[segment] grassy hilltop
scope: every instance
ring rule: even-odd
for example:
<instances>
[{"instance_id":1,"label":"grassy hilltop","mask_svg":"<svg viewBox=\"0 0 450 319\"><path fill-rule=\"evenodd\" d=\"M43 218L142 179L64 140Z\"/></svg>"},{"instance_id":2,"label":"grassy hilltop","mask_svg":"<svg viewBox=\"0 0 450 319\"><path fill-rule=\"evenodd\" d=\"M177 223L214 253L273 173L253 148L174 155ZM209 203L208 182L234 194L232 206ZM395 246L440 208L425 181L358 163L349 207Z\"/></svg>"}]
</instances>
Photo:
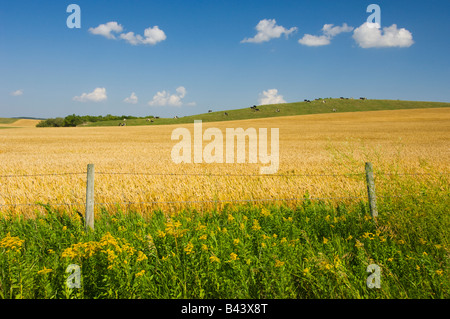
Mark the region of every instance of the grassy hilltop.
<instances>
[{"instance_id":1,"label":"grassy hilltop","mask_svg":"<svg viewBox=\"0 0 450 319\"><path fill-rule=\"evenodd\" d=\"M450 103L440 102L405 101L395 100L377 100L343 99L321 99L319 100L312 100L311 103L303 102L288 103L282 104L256 106L261 111L255 111L249 107L234 110L220 111L189 116L181 117L177 119L171 118L166 118L154 119L153 123L144 119L131 119L126 121L127 125L155 125L174 124L191 123L195 120L201 120L204 122L210 122L251 119L283 116L304 115L309 114L332 113L334 108L338 112L354 112L384 110L430 108L450 107ZM123 121L117 120L112 121L104 121L85 124L81 126L117 126Z\"/></svg>"}]
</instances>

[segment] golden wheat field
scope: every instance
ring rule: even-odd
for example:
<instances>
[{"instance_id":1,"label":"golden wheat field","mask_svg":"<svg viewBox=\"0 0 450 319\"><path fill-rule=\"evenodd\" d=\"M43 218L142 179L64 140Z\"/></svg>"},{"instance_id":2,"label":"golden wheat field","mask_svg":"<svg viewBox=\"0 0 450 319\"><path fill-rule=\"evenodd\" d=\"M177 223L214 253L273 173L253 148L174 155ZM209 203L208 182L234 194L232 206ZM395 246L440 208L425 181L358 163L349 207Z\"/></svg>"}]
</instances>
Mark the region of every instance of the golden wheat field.
<instances>
[{"instance_id":1,"label":"golden wheat field","mask_svg":"<svg viewBox=\"0 0 450 319\"><path fill-rule=\"evenodd\" d=\"M41 128L29 127L5 129L0 130L0 209L4 212L22 213L31 216L42 207L34 205L38 202L54 204L67 208L83 210L86 188L86 168L89 163L95 164L95 194L96 208L119 206L123 209L130 208L144 211L158 208L176 211L181 207L192 207L202 209L212 208L224 205L230 200L236 201L302 198L307 193L314 198L338 197L342 199L365 196L364 162L373 162L375 174L394 172L412 174L450 172L450 108L425 109L323 114L211 123L203 123L203 130L210 127L218 128L224 132L226 128L279 128L279 169L276 176L242 176L247 175L259 175L259 168L265 164L216 164L199 163L195 164L175 164L171 158L171 149L178 141L171 141L171 132L178 127L185 127L193 132L193 124L159 126L60 128Z\"/></svg>"}]
</instances>

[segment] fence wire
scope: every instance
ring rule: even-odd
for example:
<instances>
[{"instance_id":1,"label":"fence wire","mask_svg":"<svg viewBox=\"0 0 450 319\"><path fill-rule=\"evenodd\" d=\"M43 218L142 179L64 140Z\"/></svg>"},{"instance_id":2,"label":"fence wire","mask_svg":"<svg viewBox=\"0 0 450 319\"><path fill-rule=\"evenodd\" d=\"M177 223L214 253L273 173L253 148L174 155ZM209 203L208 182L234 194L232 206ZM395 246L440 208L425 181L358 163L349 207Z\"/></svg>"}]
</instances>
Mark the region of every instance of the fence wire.
<instances>
[{"instance_id":1,"label":"fence wire","mask_svg":"<svg viewBox=\"0 0 450 319\"><path fill-rule=\"evenodd\" d=\"M187 176L210 177L300 177L339 177L364 176L366 173L330 174L226 174L204 173L180 173L130 172L101 172L95 172L95 175L130 175L153 176ZM93 205L137 205L172 204L190 204L213 203L228 203L251 202L286 201L321 200L344 199L364 199L367 197L361 196L348 196L346 197L317 197L275 198L253 199L235 199L217 200L213 199L185 201L156 201L134 202L120 202L96 203ZM60 176L79 175L86 175L86 172L68 172L64 173L28 174L22 174L0 175L0 178L12 178ZM0 204L0 207L47 206L76 206L85 205L85 203L49 203L45 204L37 202L35 203L22 203ZM396 176L422 176L449 175L449 172L425 173L382 173L378 172L373 175ZM404 195L381 196L377 196L377 198L394 198L398 197L424 195L422 194L402 194Z\"/></svg>"},{"instance_id":2,"label":"fence wire","mask_svg":"<svg viewBox=\"0 0 450 319\"><path fill-rule=\"evenodd\" d=\"M365 172L358 173L336 174L264 174L234 174L198 173L176 173L132 172L95 172L95 175L129 175L152 176L188 176L211 177L283 177L339 177L360 176L364 176ZM86 175L86 172L74 172L70 173L57 173L35 174L24 174L4 175L0 175L0 178L31 177L63 176L70 175ZM450 172L424 173L394 173L374 172L374 175L395 176L423 176L446 175L450 175Z\"/></svg>"}]
</instances>

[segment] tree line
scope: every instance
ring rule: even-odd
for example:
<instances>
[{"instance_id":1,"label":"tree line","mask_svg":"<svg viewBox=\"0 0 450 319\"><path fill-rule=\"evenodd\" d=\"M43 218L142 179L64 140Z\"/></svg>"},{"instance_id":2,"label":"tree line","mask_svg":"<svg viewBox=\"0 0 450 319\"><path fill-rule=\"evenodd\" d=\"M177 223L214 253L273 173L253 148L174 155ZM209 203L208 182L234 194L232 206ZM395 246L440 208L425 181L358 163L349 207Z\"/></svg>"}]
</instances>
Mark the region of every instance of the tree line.
<instances>
[{"instance_id":1,"label":"tree line","mask_svg":"<svg viewBox=\"0 0 450 319\"><path fill-rule=\"evenodd\" d=\"M106 121L117 120L130 119L149 118L153 118L153 116L139 117L121 115L123 116L116 116L109 114L105 116L100 115L96 116L87 115L83 116L73 114L67 116L63 118L61 117L51 118L43 120L36 125L38 127L75 127L82 124L92 122Z\"/></svg>"}]
</instances>

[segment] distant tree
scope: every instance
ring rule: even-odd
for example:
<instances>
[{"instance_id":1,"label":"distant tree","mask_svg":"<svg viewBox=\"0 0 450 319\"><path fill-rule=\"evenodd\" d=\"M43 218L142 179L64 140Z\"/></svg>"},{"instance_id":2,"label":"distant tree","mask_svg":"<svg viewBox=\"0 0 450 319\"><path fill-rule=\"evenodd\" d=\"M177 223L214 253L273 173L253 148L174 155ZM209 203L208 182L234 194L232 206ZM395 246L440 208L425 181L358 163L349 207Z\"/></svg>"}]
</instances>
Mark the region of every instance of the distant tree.
<instances>
[{"instance_id":1,"label":"distant tree","mask_svg":"<svg viewBox=\"0 0 450 319\"><path fill-rule=\"evenodd\" d=\"M82 118L79 116L74 114L72 115L66 116L64 119L64 125L62 126L69 127L75 127L78 125L82 124L83 122Z\"/></svg>"}]
</instances>

